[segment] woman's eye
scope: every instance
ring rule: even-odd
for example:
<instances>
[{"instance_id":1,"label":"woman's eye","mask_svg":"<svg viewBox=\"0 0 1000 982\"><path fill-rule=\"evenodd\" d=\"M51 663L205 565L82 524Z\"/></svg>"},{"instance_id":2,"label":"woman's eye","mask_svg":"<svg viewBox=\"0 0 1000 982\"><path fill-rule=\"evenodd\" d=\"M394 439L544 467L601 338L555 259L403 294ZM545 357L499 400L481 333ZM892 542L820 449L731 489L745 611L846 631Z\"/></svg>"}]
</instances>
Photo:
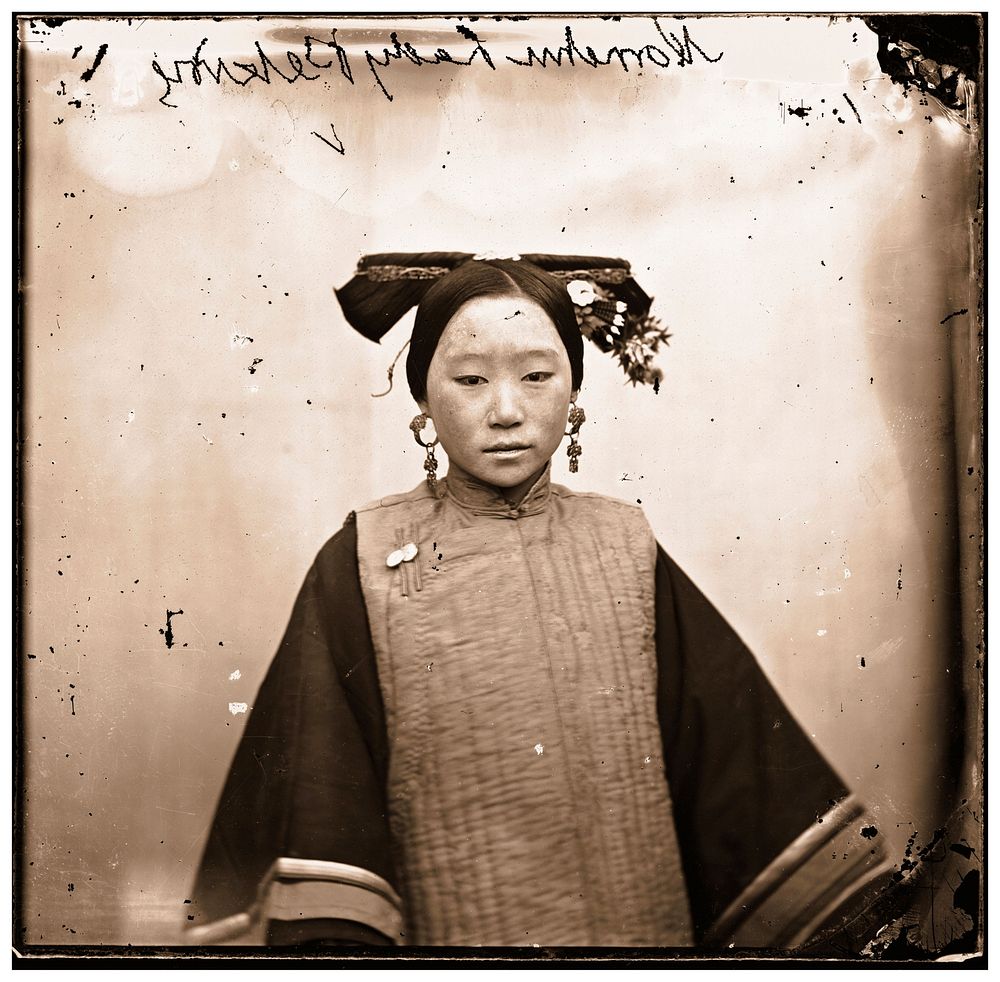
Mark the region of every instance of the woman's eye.
<instances>
[{"instance_id":1,"label":"woman's eye","mask_svg":"<svg viewBox=\"0 0 1000 982\"><path fill-rule=\"evenodd\" d=\"M525 376L525 380L529 382L543 382L552 376L551 372L538 371L540 372L532 372Z\"/></svg>"},{"instance_id":2,"label":"woman's eye","mask_svg":"<svg viewBox=\"0 0 1000 982\"><path fill-rule=\"evenodd\" d=\"M463 386L476 386L485 383L485 379L478 376L464 376L456 378L456 382Z\"/></svg>"}]
</instances>

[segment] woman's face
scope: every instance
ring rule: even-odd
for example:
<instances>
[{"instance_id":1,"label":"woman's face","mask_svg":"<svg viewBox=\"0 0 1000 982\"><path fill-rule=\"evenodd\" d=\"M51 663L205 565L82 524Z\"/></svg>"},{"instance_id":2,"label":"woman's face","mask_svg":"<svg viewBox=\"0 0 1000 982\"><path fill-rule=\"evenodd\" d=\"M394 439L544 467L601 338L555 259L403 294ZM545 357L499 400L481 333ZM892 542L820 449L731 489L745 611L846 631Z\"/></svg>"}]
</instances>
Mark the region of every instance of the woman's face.
<instances>
[{"instance_id":1,"label":"woman's face","mask_svg":"<svg viewBox=\"0 0 1000 982\"><path fill-rule=\"evenodd\" d=\"M561 442L567 426L568 403L575 398L568 355L552 320L537 304L523 296L483 296L465 303L447 324L431 361L427 381L427 398L419 407L432 418L438 437L449 458L450 466L503 490L507 499L518 500L532 485Z\"/></svg>"}]
</instances>

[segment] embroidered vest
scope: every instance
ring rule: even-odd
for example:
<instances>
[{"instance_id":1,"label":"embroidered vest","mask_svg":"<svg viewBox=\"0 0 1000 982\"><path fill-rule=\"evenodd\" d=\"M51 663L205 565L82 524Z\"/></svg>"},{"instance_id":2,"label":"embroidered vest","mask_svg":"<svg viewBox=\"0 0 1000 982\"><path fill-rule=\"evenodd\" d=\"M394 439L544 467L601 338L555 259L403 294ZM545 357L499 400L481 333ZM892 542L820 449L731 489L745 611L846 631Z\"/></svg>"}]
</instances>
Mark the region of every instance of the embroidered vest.
<instances>
[{"instance_id":1,"label":"embroidered vest","mask_svg":"<svg viewBox=\"0 0 1000 982\"><path fill-rule=\"evenodd\" d=\"M424 483L410 493L386 498L357 512L359 567L386 710L390 750L388 789L390 822L404 903L405 945L591 945L678 946L691 944L690 918L663 763L657 712L654 618L655 540L640 508L550 484L547 471L516 509L483 485L449 476L434 496Z\"/></svg>"}]
</instances>

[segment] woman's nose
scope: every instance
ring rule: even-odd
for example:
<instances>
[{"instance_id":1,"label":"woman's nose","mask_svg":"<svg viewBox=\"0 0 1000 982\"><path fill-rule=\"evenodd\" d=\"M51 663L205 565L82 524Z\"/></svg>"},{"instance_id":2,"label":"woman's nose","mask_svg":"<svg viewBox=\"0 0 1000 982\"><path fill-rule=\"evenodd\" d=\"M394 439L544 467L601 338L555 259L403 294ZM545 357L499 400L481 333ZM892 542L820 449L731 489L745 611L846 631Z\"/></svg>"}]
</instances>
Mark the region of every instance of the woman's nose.
<instances>
[{"instance_id":1,"label":"woman's nose","mask_svg":"<svg viewBox=\"0 0 1000 982\"><path fill-rule=\"evenodd\" d=\"M506 427L517 425L523 421L523 409L521 400L515 386L499 383L494 386L494 396L488 420L490 425Z\"/></svg>"}]
</instances>

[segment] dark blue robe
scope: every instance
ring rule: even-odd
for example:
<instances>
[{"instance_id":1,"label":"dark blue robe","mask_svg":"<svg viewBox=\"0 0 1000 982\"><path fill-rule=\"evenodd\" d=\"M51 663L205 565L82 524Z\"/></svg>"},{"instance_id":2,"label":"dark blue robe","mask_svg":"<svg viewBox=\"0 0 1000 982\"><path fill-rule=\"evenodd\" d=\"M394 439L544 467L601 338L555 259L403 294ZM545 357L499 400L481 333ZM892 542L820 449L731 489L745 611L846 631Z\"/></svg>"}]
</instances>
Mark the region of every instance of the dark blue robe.
<instances>
[{"instance_id":1,"label":"dark blue robe","mask_svg":"<svg viewBox=\"0 0 1000 982\"><path fill-rule=\"evenodd\" d=\"M354 515L319 553L302 586L280 647L261 687L225 783L188 910L192 938L221 939L212 929L253 908L276 860L284 857L342 863L368 871L395 885L385 794L389 749L375 657L358 572ZM764 937L780 948L802 928L794 911L759 934L751 930L755 912L812 856L814 863L825 846L816 825L840 805L841 825L860 820L860 810L843 810L850 791L805 736L735 632L662 548L656 564L656 634L658 665L658 707L666 767L696 941L703 946L727 945L729 937ZM794 884L805 897L824 890L838 901L828 920L860 944L872 898L880 894L884 880L875 874L880 859L874 847L850 880L835 884L824 871L815 883ZM347 944L378 944L392 941L369 924L341 917L282 917L266 918L260 938L267 944L295 944L318 940ZM806 834L812 844L775 874L775 862Z\"/></svg>"}]
</instances>

